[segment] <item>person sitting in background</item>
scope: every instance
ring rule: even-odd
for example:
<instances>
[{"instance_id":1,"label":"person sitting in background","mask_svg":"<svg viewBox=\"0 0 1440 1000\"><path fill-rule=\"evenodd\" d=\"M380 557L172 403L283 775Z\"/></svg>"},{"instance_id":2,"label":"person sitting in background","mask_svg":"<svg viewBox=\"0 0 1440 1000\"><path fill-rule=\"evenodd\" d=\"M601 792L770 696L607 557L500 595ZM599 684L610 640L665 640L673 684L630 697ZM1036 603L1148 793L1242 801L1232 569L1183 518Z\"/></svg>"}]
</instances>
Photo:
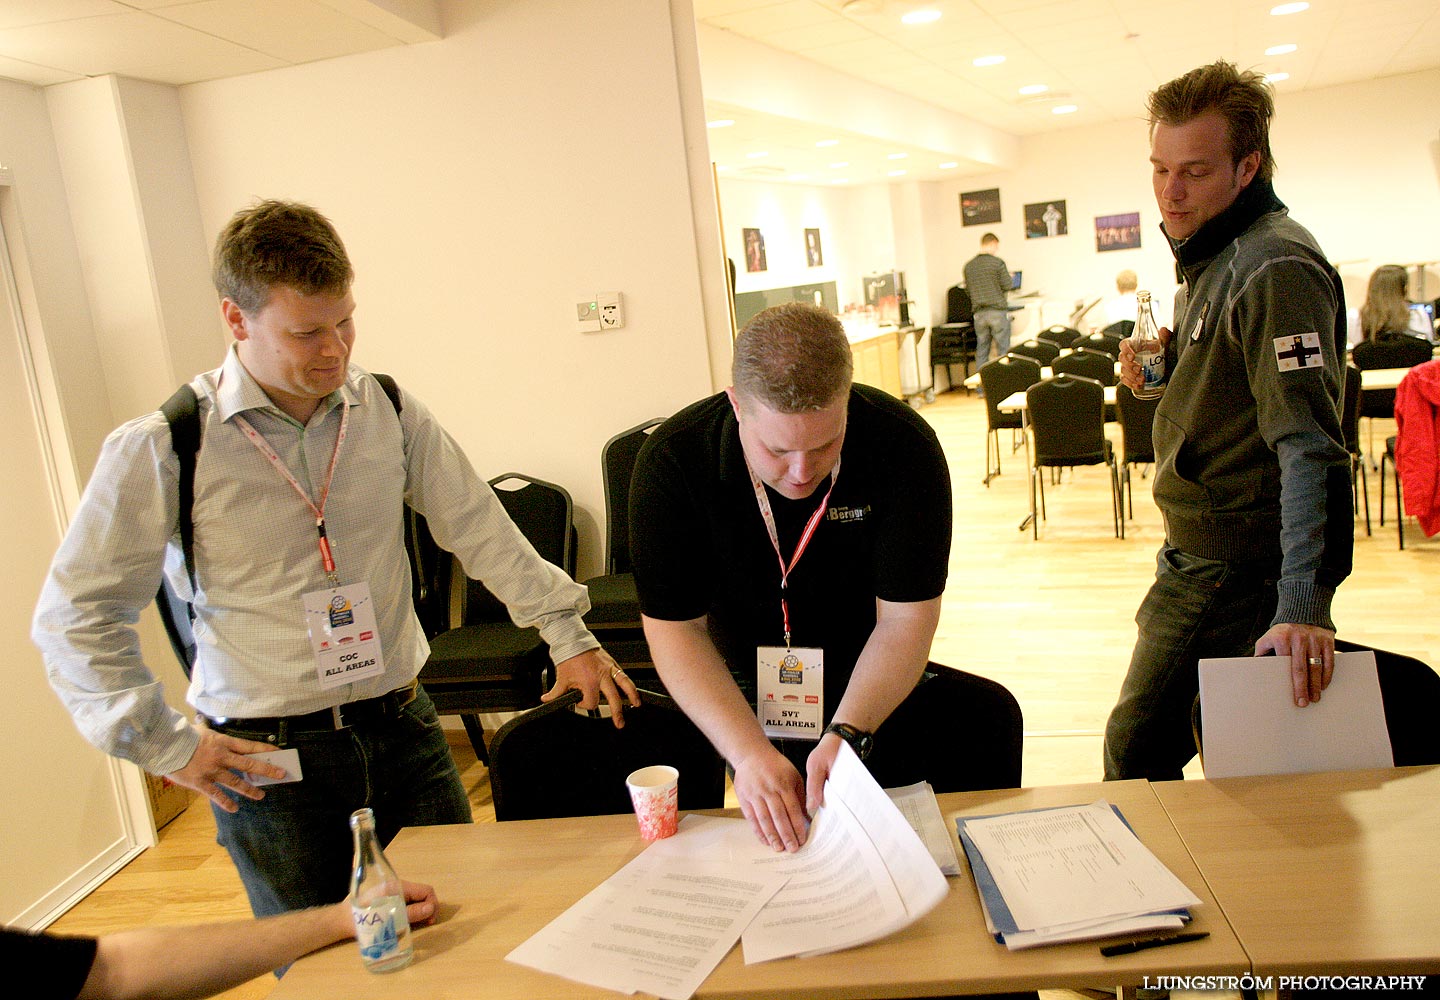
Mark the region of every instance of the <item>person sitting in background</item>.
<instances>
[{"instance_id":1,"label":"person sitting in background","mask_svg":"<svg viewBox=\"0 0 1440 1000\"><path fill-rule=\"evenodd\" d=\"M1137 314L1137 305L1136 290L1138 286L1138 279L1134 270L1123 269L1116 276L1116 294L1106 299L1104 303L1104 313L1107 326L1126 321L1134 324Z\"/></svg>"},{"instance_id":2,"label":"person sitting in background","mask_svg":"<svg viewBox=\"0 0 1440 1000\"><path fill-rule=\"evenodd\" d=\"M0 925L0 960L18 976L39 975L25 994L45 1000L109 1000L191 998L212 996L291 963L312 951L354 936L354 921L349 901L264 918L174 927L145 927L93 937L33 933ZM403 881L408 920L413 928L434 922L439 904L433 886Z\"/></svg>"},{"instance_id":3,"label":"person sitting in background","mask_svg":"<svg viewBox=\"0 0 1440 1000\"><path fill-rule=\"evenodd\" d=\"M1406 295L1407 277L1404 267L1392 264L1379 267L1370 276L1365 303L1360 307L1361 342L1355 345L1351 356L1358 368L1407 368L1431 360L1432 347L1429 341L1413 335L1410 329L1411 313Z\"/></svg>"}]
</instances>

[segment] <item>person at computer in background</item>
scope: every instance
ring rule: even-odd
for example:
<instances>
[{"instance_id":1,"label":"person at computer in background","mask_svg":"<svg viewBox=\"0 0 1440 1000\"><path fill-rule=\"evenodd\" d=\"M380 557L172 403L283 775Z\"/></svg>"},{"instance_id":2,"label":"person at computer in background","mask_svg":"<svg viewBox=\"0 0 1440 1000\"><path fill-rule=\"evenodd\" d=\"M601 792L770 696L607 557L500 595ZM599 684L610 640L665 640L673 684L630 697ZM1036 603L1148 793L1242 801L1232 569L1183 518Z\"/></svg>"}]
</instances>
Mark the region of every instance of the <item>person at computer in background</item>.
<instances>
[{"instance_id":1,"label":"person at computer in background","mask_svg":"<svg viewBox=\"0 0 1440 1000\"><path fill-rule=\"evenodd\" d=\"M946 579L951 536L951 495L947 465L934 430L909 407L882 391L852 383L851 349L837 317L812 305L791 303L764 310L748 323L734 344L733 387L678 411L651 434L638 456L631 492L631 548L646 638L665 687L732 766L738 803L759 838L777 849L795 850L804 842L809 816L821 804L823 785L844 739L852 744L881 785L908 784L926 777L919 746L944 730L943 698L924 699L945 680L925 673ZM811 669L816 651L823 652L823 700L808 738L771 742L757 717L756 692L776 693L779 674L762 672L761 661L780 663L789 648Z\"/></svg>"},{"instance_id":2,"label":"person at computer in background","mask_svg":"<svg viewBox=\"0 0 1440 1000\"><path fill-rule=\"evenodd\" d=\"M1359 309L1362 340L1354 349L1356 365L1363 368L1408 367L1430 360L1432 349L1431 340L1418 337L1406 292L1408 281L1407 271L1399 265L1383 265L1373 272L1368 282L1366 299ZM1396 363L1378 363L1382 359L1394 359ZM1377 363L1361 363L1367 361L1374 359ZM1389 345L1382 349L1374 345Z\"/></svg>"},{"instance_id":3,"label":"person at computer in background","mask_svg":"<svg viewBox=\"0 0 1440 1000\"><path fill-rule=\"evenodd\" d=\"M997 256L1000 239L993 233L987 232L981 237L980 252L964 266L965 285L971 299L977 343L976 354L977 370L993 357L997 358L1009 352L1011 336L1011 318L1008 308L1008 294L1012 286L1012 279L1004 261Z\"/></svg>"},{"instance_id":4,"label":"person at computer in background","mask_svg":"<svg viewBox=\"0 0 1440 1000\"><path fill-rule=\"evenodd\" d=\"M0 957L15 979L33 982L26 995L53 1000L184 1000L212 996L284 966L317 949L355 936L354 917L348 900L332 904L263 918L169 927L143 927L94 937L30 932L0 925ZM439 908L434 888L428 885L403 881L409 924L416 927L434 923Z\"/></svg>"},{"instance_id":5,"label":"person at computer in background","mask_svg":"<svg viewBox=\"0 0 1440 1000\"><path fill-rule=\"evenodd\" d=\"M587 590L540 557L424 403L407 392L398 414L375 378L350 361L356 334L351 261L331 222L308 205L268 200L236 213L217 238L213 276L222 318L234 341L221 366L193 380L203 434L194 479L194 589L184 566L178 530L178 462L165 416L157 411L132 419L110 435L41 592L32 631L55 689L85 737L100 749L210 797L221 842L234 860L257 916L332 902L344 894L351 855L350 813L371 804L385 843L403 826L471 822L470 805L433 705L416 679L429 651L414 610L400 514L408 503L425 517L438 543L549 643L557 680L546 699L579 687L586 706L638 704L635 688L584 626ZM162 572L196 610L197 654L189 692L194 720L167 706L132 627L154 596ZM285 747L298 749L301 780L257 789L247 776L285 777L287 772L249 755ZM325 681L345 638L374 663L370 671ZM374 628L322 643L335 627L367 626L372 613Z\"/></svg>"},{"instance_id":6,"label":"person at computer in background","mask_svg":"<svg viewBox=\"0 0 1440 1000\"><path fill-rule=\"evenodd\" d=\"M1174 308L1176 335L1162 327L1170 377L1153 422L1156 462L1153 495L1164 516L1166 539L1158 555L1156 579L1135 617L1140 630L1127 675L1108 721L1104 746L1105 778L1178 779L1195 752L1190 720L1201 658L1275 653L1290 660L1293 701L1300 708L1318 700L1332 677L1335 634L1331 605L1335 590L1351 571L1353 541L1350 466L1339 419L1344 374L1345 314L1341 281L1310 233L1289 217L1270 183L1274 167L1267 135L1274 101L1262 76L1218 61L1164 84L1149 96L1152 182L1165 234L1184 277ZM1129 341L1121 344L1122 381L1133 390L1144 384Z\"/></svg>"}]
</instances>

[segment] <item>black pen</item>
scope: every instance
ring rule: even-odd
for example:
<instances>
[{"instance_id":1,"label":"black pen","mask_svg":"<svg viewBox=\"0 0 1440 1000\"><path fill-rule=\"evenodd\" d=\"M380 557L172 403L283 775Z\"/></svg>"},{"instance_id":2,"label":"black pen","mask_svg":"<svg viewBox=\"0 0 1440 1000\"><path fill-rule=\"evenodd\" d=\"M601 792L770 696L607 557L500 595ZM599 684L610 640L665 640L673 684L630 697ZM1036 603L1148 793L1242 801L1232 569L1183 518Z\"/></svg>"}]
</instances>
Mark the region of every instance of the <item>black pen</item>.
<instances>
[{"instance_id":1,"label":"black pen","mask_svg":"<svg viewBox=\"0 0 1440 1000\"><path fill-rule=\"evenodd\" d=\"M1131 953L1146 949L1198 940L1208 937L1210 932L1202 931L1128 942L1100 947L1100 953L1104 956L1109 957Z\"/></svg>"}]
</instances>

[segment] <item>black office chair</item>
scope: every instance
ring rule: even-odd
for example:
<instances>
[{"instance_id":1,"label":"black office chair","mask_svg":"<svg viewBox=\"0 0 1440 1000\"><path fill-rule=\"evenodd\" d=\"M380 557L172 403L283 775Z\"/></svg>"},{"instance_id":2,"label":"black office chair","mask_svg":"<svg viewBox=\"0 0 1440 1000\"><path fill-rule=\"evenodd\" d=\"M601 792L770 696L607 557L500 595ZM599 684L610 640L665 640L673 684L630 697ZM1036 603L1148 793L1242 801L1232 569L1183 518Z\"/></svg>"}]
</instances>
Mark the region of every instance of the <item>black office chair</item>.
<instances>
[{"instance_id":1,"label":"black office chair","mask_svg":"<svg viewBox=\"0 0 1440 1000\"><path fill-rule=\"evenodd\" d=\"M987 487L991 479L1001 473L1000 460L999 429L1010 429L1014 435L1024 428L1020 412L1002 413L997 408L998 404L1013 393L1023 391L1040 380L1040 363L1034 359L1011 354L991 361L981 368L979 373L987 411L986 450L986 468L984 482Z\"/></svg>"},{"instance_id":2,"label":"black office chair","mask_svg":"<svg viewBox=\"0 0 1440 1000\"><path fill-rule=\"evenodd\" d=\"M1396 522L1399 548L1404 550L1404 514L1401 481L1396 460L1397 436L1391 436L1386 439L1380 465L1380 524L1383 528L1385 521L1385 471L1387 463L1392 471L1394 489Z\"/></svg>"},{"instance_id":3,"label":"black office chair","mask_svg":"<svg viewBox=\"0 0 1440 1000\"><path fill-rule=\"evenodd\" d=\"M438 547L423 516L407 505L404 516L404 538L412 579L412 601L426 639L433 639L450 627L449 589L452 570L453 556Z\"/></svg>"},{"instance_id":4,"label":"black office chair","mask_svg":"<svg viewBox=\"0 0 1440 1000\"><path fill-rule=\"evenodd\" d=\"M1042 367L1050 365L1060 352L1060 348L1053 342L1038 340L1028 340L1012 346L1009 353L1035 359Z\"/></svg>"},{"instance_id":5,"label":"black office chair","mask_svg":"<svg viewBox=\"0 0 1440 1000\"><path fill-rule=\"evenodd\" d=\"M602 467L606 516L606 557L604 574L583 581L589 589L591 609L584 617L586 624L616 661L622 664L643 668L652 662L644 637L629 547L629 502L630 480L639 451L653 429L662 422L661 418L652 418L613 436L602 448ZM632 679L648 682L649 678L631 670Z\"/></svg>"},{"instance_id":6,"label":"black office chair","mask_svg":"<svg viewBox=\"0 0 1440 1000\"><path fill-rule=\"evenodd\" d=\"M1113 449L1104 434L1104 387L1097 381L1079 376L1062 374L1035 384L1026 389L1028 420L1034 442L1030 478L1031 522L1033 537L1038 538L1038 521L1046 516L1042 469L1105 464L1110 472L1114 529L1117 538L1124 538L1124 521L1120 507L1119 474ZM1037 492L1039 504L1037 517Z\"/></svg>"},{"instance_id":7,"label":"black office chair","mask_svg":"<svg viewBox=\"0 0 1440 1000\"><path fill-rule=\"evenodd\" d=\"M1037 336L1041 339L1049 340L1058 344L1062 349L1071 347L1082 335L1078 329L1061 324L1056 324L1048 327Z\"/></svg>"},{"instance_id":8,"label":"black office chair","mask_svg":"<svg viewBox=\"0 0 1440 1000\"><path fill-rule=\"evenodd\" d=\"M1336 652L1374 651L1383 708L1395 767L1440 764L1440 729L1434 725L1436 713L1440 711L1440 675L1424 662L1412 657L1337 638L1335 644ZM1192 732L1197 750L1203 760L1203 720L1199 695L1192 704L1191 716Z\"/></svg>"},{"instance_id":9,"label":"black office chair","mask_svg":"<svg viewBox=\"0 0 1440 1000\"><path fill-rule=\"evenodd\" d=\"M1360 370L1377 369L1410 368L1431 361L1433 348L1429 341L1403 333L1381 333L1377 338L1361 341L1351 349L1351 362ZM1369 451L1374 456L1374 418L1393 418L1396 394L1395 389L1372 389L1361 393L1360 416L1367 420Z\"/></svg>"},{"instance_id":10,"label":"black office chair","mask_svg":"<svg viewBox=\"0 0 1440 1000\"><path fill-rule=\"evenodd\" d=\"M668 764L679 769L678 797L681 810L724 807L725 763L703 734L669 697L641 689L641 706L625 709L625 727L617 730L609 718L575 712L581 693L575 690L507 721L492 739L489 781L497 821L624 813L632 809L624 779L632 770L655 764Z\"/></svg>"},{"instance_id":11,"label":"black office chair","mask_svg":"<svg viewBox=\"0 0 1440 1000\"><path fill-rule=\"evenodd\" d=\"M1075 348L1083 347L1108 354L1111 358L1112 363L1119 359L1119 346L1124 338L1101 332L1097 332L1084 337L1073 344Z\"/></svg>"},{"instance_id":12,"label":"black office chair","mask_svg":"<svg viewBox=\"0 0 1440 1000\"><path fill-rule=\"evenodd\" d=\"M517 711L539 704L550 662L548 648L537 629L514 626L505 605L479 581L452 571L451 590L460 586L460 624L430 639L431 653L418 677L440 714L459 714L479 760L489 764L480 712ZM509 516L542 557L574 576L574 536L572 499L563 487L514 472L489 480Z\"/></svg>"},{"instance_id":13,"label":"black office chair","mask_svg":"<svg viewBox=\"0 0 1440 1000\"><path fill-rule=\"evenodd\" d=\"M1093 379L1108 387L1116 384L1115 361L1114 357L1102 351L1083 346L1078 346L1067 355L1056 358L1051 367L1054 374L1067 373ZM1105 421L1114 422L1117 416L1114 405L1107 403L1105 407Z\"/></svg>"},{"instance_id":14,"label":"black office chair","mask_svg":"<svg viewBox=\"0 0 1440 1000\"><path fill-rule=\"evenodd\" d=\"M1135 325L1135 321L1127 319L1112 323L1099 332L1108 336L1123 339L1128 338L1131 334Z\"/></svg>"},{"instance_id":15,"label":"black office chair","mask_svg":"<svg viewBox=\"0 0 1440 1000\"><path fill-rule=\"evenodd\" d=\"M1146 476L1144 467L1153 464L1155 460L1152 436L1155 411L1160 399L1138 399L1124 383L1118 383L1116 409L1122 435L1121 478L1122 499L1128 503L1129 518L1133 519L1133 496L1131 480L1131 466L1142 465L1141 476Z\"/></svg>"},{"instance_id":16,"label":"black office chair","mask_svg":"<svg viewBox=\"0 0 1440 1000\"><path fill-rule=\"evenodd\" d=\"M1352 365L1346 365L1344 392L1342 407L1342 435L1351 460L1352 500L1353 509L1358 515L1362 486L1364 495L1366 534L1370 537L1372 529L1368 500L1368 476L1359 440L1359 421L1361 410L1361 371Z\"/></svg>"},{"instance_id":17,"label":"black office chair","mask_svg":"<svg viewBox=\"0 0 1440 1000\"><path fill-rule=\"evenodd\" d=\"M968 292L963 286L955 285L947 291L947 317L945 323L931 328L930 345L930 363L932 367L944 365L948 369L950 365L959 364L963 366L964 374L960 382L951 379L952 386L961 384L970 374L972 363L976 360L977 339L973 322L973 309Z\"/></svg>"}]
</instances>

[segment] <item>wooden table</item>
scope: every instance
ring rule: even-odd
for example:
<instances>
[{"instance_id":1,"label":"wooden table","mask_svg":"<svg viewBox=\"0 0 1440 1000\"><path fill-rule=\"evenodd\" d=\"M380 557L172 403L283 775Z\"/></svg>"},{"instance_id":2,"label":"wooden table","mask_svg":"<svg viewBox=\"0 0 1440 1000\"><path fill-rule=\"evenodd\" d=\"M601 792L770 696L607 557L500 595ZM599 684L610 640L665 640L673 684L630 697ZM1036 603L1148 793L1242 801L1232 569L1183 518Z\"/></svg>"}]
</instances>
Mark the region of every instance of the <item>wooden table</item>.
<instances>
[{"instance_id":1,"label":"wooden table","mask_svg":"<svg viewBox=\"0 0 1440 1000\"><path fill-rule=\"evenodd\" d=\"M1156 974L1243 975L1250 962L1149 785L1141 781L942 795L939 802L953 836L953 817L1089 802L1103 798L1119 806L1147 846L1204 902L1194 910L1194 927L1212 934L1202 941L1114 958L1102 958L1094 941L1011 952L986 933L977 893L968 872L950 880L950 893L935 910L913 925L881 941L835 954L746 966L737 947L705 981L697 997L812 1000L890 996L929 996L1058 987L1133 986ZM611 997L618 995L504 962L502 957L630 860L642 847L632 815L405 829L386 852L403 876L435 884L442 902L443 921L415 933L416 960L409 969L379 977L364 971L353 944L341 944L307 957L291 968L272 995L275 1000L327 1000L339 996L434 998L484 997L488 1000Z\"/></svg>"},{"instance_id":2,"label":"wooden table","mask_svg":"<svg viewBox=\"0 0 1440 1000\"><path fill-rule=\"evenodd\" d=\"M1252 961L1256 975L1407 975L1440 973L1440 766L1157 783L1152 786Z\"/></svg>"}]
</instances>

